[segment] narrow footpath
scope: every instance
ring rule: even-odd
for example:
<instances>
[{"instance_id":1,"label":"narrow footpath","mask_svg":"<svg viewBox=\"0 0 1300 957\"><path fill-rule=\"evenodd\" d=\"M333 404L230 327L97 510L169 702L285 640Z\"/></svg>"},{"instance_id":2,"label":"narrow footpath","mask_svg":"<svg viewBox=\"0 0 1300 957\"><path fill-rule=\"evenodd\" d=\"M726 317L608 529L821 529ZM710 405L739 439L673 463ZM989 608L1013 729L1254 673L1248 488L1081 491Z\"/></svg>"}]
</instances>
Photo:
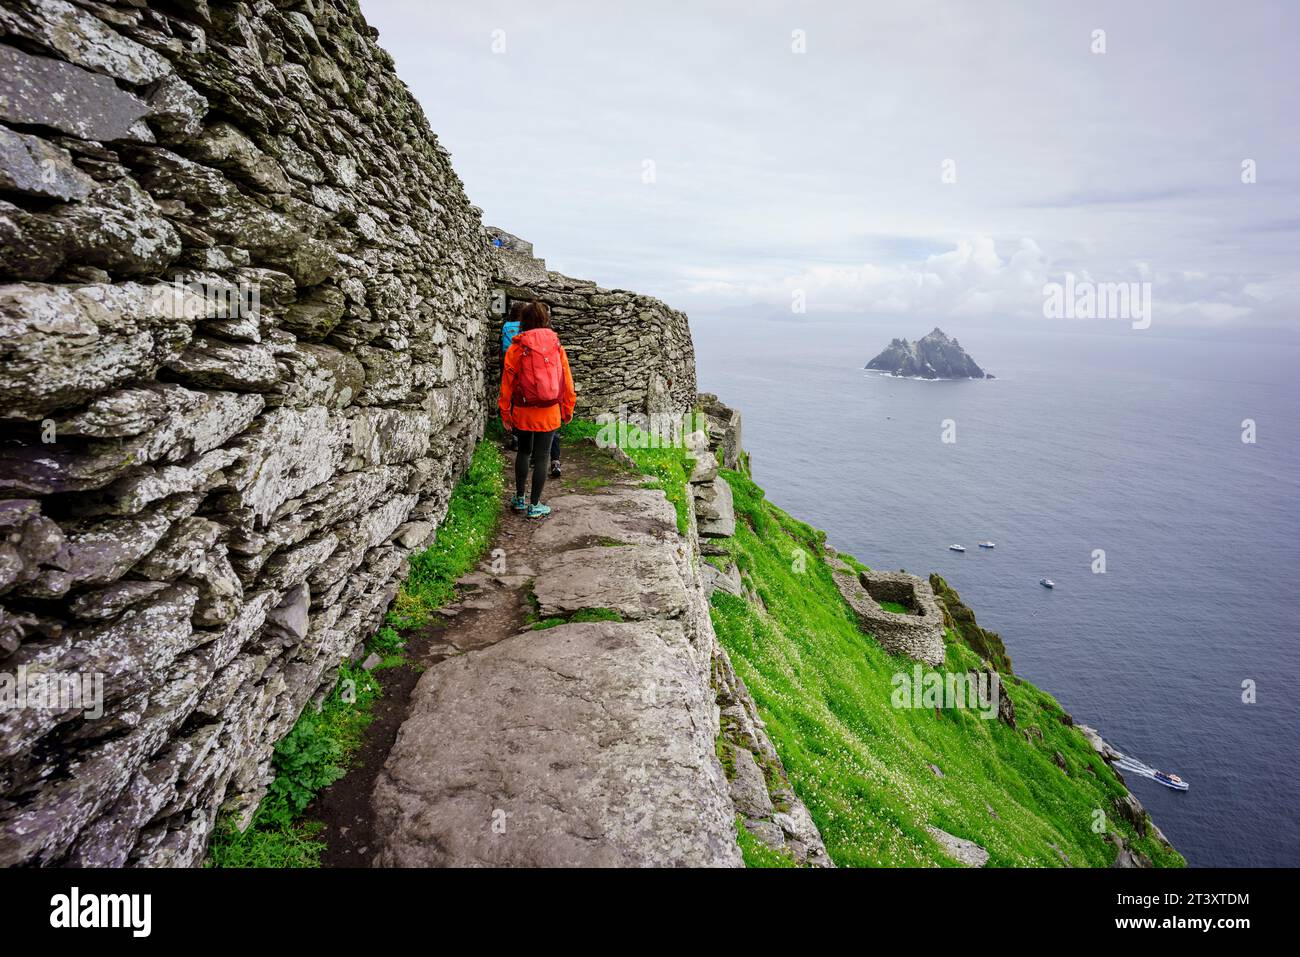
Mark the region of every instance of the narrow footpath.
<instances>
[{"instance_id":1,"label":"narrow footpath","mask_svg":"<svg viewBox=\"0 0 1300 957\"><path fill-rule=\"evenodd\" d=\"M711 636L694 550L677 529L675 512L662 491L642 487L647 480L590 443L565 448L563 479L549 481L544 499L554 510L545 520L528 520L507 508L481 568L461 580L461 598L411 651L425 669L407 698L394 687L355 769L324 796L316 815L326 822L326 865L435 866L741 866L727 781L716 757L716 705L708 683Z\"/></svg>"}]
</instances>

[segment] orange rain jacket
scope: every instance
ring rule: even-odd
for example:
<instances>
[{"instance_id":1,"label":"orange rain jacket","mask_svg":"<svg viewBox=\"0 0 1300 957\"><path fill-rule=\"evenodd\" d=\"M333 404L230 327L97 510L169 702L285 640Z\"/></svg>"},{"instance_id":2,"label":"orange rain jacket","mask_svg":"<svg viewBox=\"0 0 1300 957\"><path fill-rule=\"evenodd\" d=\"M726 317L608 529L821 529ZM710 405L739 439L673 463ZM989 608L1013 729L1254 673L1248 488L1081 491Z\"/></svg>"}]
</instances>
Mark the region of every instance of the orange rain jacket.
<instances>
[{"instance_id":1,"label":"orange rain jacket","mask_svg":"<svg viewBox=\"0 0 1300 957\"><path fill-rule=\"evenodd\" d=\"M532 432L550 432L572 419L577 398L566 352L560 347L563 375L560 403L544 407L514 406L515 381L522 355L522 346L537 333L551 330L535 329L521 332L516 335L505 355L498 403L503 425L507 432L516 429Z\"/></svg>"}]
</instances>

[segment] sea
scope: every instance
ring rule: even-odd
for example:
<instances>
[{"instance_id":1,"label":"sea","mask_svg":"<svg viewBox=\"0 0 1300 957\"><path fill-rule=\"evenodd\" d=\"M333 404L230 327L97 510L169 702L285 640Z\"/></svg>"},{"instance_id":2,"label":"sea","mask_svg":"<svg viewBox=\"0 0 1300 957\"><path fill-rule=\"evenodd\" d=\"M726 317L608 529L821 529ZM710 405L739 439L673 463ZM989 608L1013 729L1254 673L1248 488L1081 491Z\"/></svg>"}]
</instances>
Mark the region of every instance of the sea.
<instances>
[{"instance_id":1,"label":"sea","mask_svg":"<svg viewBox=\"0 0 1300 957\"><path fill-rule=\"evenodd\" d=\"M827 320L692 313L700 387L743 411L743 442L752 456L753 475L776 505L828 532L830 543L874 567L944 575L985 627L1001 633L1017 673L1055 696L1072 715L1136 760L1180 775L1191 787L1178 793L1142 777L1125 776L1160 828L1193 866L1300 866L1300 410L1300 338L1282 331L1135 329L1124 323L1051 320L942 323L994 380L910 381L862 369L896 335L916 340L934 325L906 318L839 316Z\"/></svg>"}]
</instances>

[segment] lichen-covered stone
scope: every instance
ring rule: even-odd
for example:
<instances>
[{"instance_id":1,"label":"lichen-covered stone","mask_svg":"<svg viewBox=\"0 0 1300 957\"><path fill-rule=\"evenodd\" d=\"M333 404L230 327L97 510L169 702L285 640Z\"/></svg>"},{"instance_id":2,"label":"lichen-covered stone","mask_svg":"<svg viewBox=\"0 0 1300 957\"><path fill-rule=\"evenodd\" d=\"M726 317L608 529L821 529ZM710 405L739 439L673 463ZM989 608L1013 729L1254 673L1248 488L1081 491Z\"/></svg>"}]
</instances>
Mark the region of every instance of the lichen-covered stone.
<instances>
[{"instance_id":1,"label":"lichen-covered stone","mask_svg":"<svg viewBox=\"0 0 1300 957\"><path fill-rule=\"evenodd\" d=\"M81 200L86 198L94 187L94 181L74 165L69 152L36 137L0 127L0 189L61 200Z\"/></svg>"},{"instance_id":2,"label":"lichen-covered stone","mask_svg":"<svg viewBox=\"0 0 1300 957\"><path fill-rule=\"evenodd\" d=\"M31 55L11 46L0 44L0 117L10 122L50 127L86 140L111 141L130 137L149 107L136 96L118 87L109 78L56 59ZM15 12L0 10L0 24Z\"/></svg>"},{"instance_id":3,"label":"lichen-covered stone","mask_svg":"<svg viewBox=\"0 0 1300 957\"><path fill-rule=\"evenodd\" d=\"M103 674L104 718L80 721L79 712L30 709L0 715L0 864L192 865L201 861L209 831L222 812L246 821L267 786L271 749L382 619L410 551L428 544L484 424L489 260L481 222L419 108L351 2L322 0L288 12L271 3L209 10L205 4L114 4L11 0L0 11L0 134L0 411L7 437L0 451L0 600L0 669L29 665ZM229 288L248 294L232 310Z\"/></svg>"}]
</instances>

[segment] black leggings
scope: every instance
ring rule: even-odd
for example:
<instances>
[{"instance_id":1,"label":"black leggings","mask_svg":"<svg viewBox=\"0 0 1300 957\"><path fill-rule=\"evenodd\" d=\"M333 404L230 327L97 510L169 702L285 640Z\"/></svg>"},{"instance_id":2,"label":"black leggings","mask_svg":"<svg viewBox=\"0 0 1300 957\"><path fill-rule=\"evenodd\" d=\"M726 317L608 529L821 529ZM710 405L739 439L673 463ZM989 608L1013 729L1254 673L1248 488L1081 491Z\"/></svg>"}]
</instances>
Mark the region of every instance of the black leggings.
<instances>
[{"instance_id":1,"label":"black leggings","mask_svg":"<svg viewBox=\"0 0 1300 957\"><path fill-rule=\"evenodd\" d=\"M528 477L530 462L533 470L531 490L531 504L539 504L546 479L550 461L552 441L556 436L556 430L545 432L533 432L515 429L514 434L518 443L518 450L515 463L516 491L519 496L524 495Z\"/></svg>"}]
</instances>

